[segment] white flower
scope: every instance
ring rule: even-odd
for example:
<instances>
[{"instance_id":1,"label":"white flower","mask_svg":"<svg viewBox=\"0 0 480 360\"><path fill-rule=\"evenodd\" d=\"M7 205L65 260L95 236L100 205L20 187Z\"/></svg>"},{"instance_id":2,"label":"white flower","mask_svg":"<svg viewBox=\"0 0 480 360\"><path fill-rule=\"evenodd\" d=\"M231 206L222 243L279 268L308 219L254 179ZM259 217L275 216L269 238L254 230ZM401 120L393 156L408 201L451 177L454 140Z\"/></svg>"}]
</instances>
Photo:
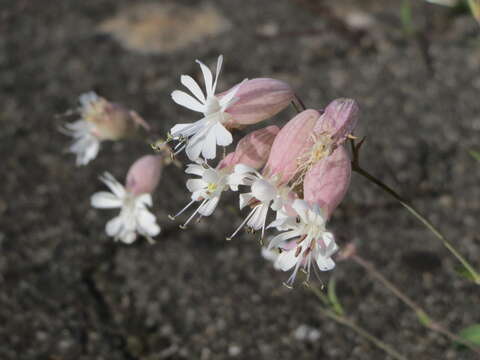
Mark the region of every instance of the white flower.
<instances>
[{"instance_id":1,"label":"white flower","mask_svg":"<svg viewBox=\"0 0 480 360\"><path fill-rule=\"evenodd\" d=\"M216 145L227 146L232 143L232 134L222 125L232 118L225 110L236 101L235 95L239 87L238 85L220 99L215 94L218 78L223 62L223 55L218 57L215 79L214 80L210 69L200 61L196 60L201 68L205 82L206 94L203 93L200 87L194 79L187 75L181 75L181 82L194 96L192 96L183 91L177 90L173 91L171 95L173 100L178 104L191 110L202 113L205 117L193 123L181 124L176 125L170 130L170 134L173 139L180 140L180 142L175 149L177 153L185 148L187 156L190 160L195 161L202 155L205 159L214 159L216 156Z\"/></svg>"},{"instance_id":2,"label":"white flower","mask_svg":"<svg viewBox=\"0 0 480 360\"><path fill-rule=\"evenodd\" d=\"M299 219L292 218L276 220L268 227L276 227L280 224L286 231L274 237L269 244L268 249L278 248L282 251L276 260L276 264L281 270L286 271L295 268L287 283L290 287L294 281L299 268L302 267L307 271L307 282L309 277L313 260L317 264L318 268L322 271L332 270L335 266L334 262L331 258L338 248L334 240L333 234L327 231L325 227L326 223L326 217L322 210L316 205L310 206L306 201L296 199L292 205L293 209L297 212Z\"/></svg>"},{"instance_id":3,"label":"white flower","mask_svg":"<svg viewBox=\"0 0 480 360\"><path fill-rule=\"evenodd\" d=\"M234 169L234 173L230 178L232 188L236 189L240 185L250 186L251 192L240 194L240 210L248 205L252 206L252 209L245 219L232 235L226 239L230 240L239 232L242 227L246 225L254 230L262 229L261 239L264 237L265 226L269 208L277 212L281 211L288 200L288 189L285 187L278 187L276 178L266 178L254 169L243 164L237 164Z\"/></svg>"},{"instance_id":4,"label":"white flower","mask_svg":"<svg viewBox=\"0 0 480 360\"><path fill-rule=\"evenodd\" d=\"M110 220L106 225L106 234L125 243L130 244L136 240L138 234L144 236L148 239L159 234L160 228L156 222L156 218L147 208L152 205L152 199L151 194L146 193L138 195L130 194L110 173L106 173L100 178L109 188L112 193L103 191L95 193L91 198L91 205L96 208L106 209L113 208L120 208L120 214L116 217Z\"/></svg>"},{"instance_id":5,"label":"white flower","mask_svg":"<svg viewBox=\"0 0 480 360\"><path fill-rule=\"evenodd\" d=\"M181 228L185 228L198 212L201 216L208 216L212 214L219 202L222 192L228 189L229 185L229 174L226 169L217 170L212 168L206 164L189 164L185 171L188 174L200 176L200 178L189 179L186 184L189 191L192 192L191 198L192 200L180 211L174 216L169 216L172 220L180 215L196 202L201 202L198 207Z\"/></svg>"},{"instance_id":6,"label":"white flower","mask_svg":"<svg viewBox=\"0 0 480 360\"><path fill-rule=\"evenodd\" d=\"M63 133L74 138L73 144L69 147L68 152L76 154L76 165L79 166L88 164L91 160L95 159L99 151L101 141L98 137L96 127L94 123L88 120L92 115L98 111L98 105L101 100L94 92L89 92L79 96L79 101L81 105L79 109L82 119L71 123L67 123L61 130Z\"/></svg>"}]
</instances>

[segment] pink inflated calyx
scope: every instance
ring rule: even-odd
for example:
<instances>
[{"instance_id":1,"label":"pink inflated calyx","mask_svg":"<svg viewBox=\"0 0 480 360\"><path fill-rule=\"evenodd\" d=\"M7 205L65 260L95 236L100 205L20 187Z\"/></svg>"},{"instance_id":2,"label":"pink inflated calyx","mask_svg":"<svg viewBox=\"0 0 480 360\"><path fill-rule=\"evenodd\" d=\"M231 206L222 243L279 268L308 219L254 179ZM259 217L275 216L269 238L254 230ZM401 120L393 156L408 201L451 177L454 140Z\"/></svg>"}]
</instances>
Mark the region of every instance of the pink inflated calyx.
<instances>
[{"instance_id":1,"label":"pink inflated calyx","mask_svg":"<svg viewBox=\"0 0 480 360\"><path fill-rule=\"evenodd\" d=\"M295 95L293 89L285 82L270 78L257 78L245 81L239 85L239 89L235 95L236 101L225 110L233 117L226 125L228 128L236 128L257 123L267 119L275 115L287 107L294 98ZM220 97L228 92L218 95Z\"/></svg>"},{"instance_id":2,"label":"pink inflated calyx","mask_svg":"<svg viewBox=\"0 0 480 360\"><path fill-rule=\"evenodd\" d=\"M270 154L271 148L275 138L280 130L278 126L273 125L252 132L241 139L238 143L235 150L234 155L232 160L234 164L244 164L258 170L264 166Z\"/></svg>"},{"instance_id":3,"label":"pink inflated calyx","mask_svg":"<svg viewBox=\"0 0 480 360\"><path fill-rule=\"evenodd\" d=\"M145 193L152 193L158 185L161 175L163 164L163 158L159 155L146 155L135 161L128 171L126 179L126 190L135 195L139 195Z\"/></svg>"},{"instance_id":4,"label":"pink inflated calyx","mask_svg":"<svg viewBox=\"0 0 480 360\"><path fill-rule=\"evenodd\" d=\"M359 108L357 103L355 100L347 98L338 98L329 103L329 104L315 126L314 130L315 134L323 134L328 136L331 140L333 146L340 146L354 130L357 124L359 117Z\"/></svg>"},{"instance_id":5,"label":"pink inflated calyx","mask_svg":"<svg viewBox=\"0 0 480 360\"><path fill-rule=\"evenodd\" d=\"M264 174L270 176L276 175L280 183L284 184L291 180L297 172L299 165L299 161L301 157L306 151L312 147L314 140L312 135L315 124L320 115L317 110L308 109L298 114L285 125L276 136L271 149L270 155L264 170Z\"/></svg>"},{"instance_id":6,"label":"pink inflated calyx","mask_svg":"<svg viewBox=\"0 0 480 360\"><path fill-rule=\"evenodd\" d=\"M349 154L343 146L338 146L331 155L320 160L308 170L305 176L303 184L304 199L311 204L316 204L325 211L328 217L330 217L335 208L341 203L349 187L351 175L351 162Z\"/></svg>"},{"instance_id":7,"label":"pink inflated calyx","mask_svg":"<svg viewBox=\"0 0 480 360\"><path fill-rule=\"evenodd\" d=\"M237 164L234 162L234 158L235 154L236 153L232 152L228 154L218 163L216 169L221 170L226 168L230 168L233 169L233 167Z\"/></svg>"}]
</instances>

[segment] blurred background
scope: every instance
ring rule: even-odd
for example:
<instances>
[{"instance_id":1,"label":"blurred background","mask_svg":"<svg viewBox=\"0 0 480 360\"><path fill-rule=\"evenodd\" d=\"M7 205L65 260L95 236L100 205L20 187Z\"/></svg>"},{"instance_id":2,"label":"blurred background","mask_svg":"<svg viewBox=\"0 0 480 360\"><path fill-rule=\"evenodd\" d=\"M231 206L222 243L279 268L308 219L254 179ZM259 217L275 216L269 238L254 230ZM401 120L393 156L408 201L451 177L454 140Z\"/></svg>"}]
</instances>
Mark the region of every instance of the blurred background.
<instances>
[{"instance_id":1,"label":"blurred background","mask_svg":"<svg viewBox=\"0 0 480 360\"><path fill-rule=\"evenodd\" d=\"M135 110L151 124L156 135L163 136L174 123L193 121L195 115L173 103L169 92L180 87L179 74L200 75L195 58L212 65L220 53L226 58L218 89L225 90L245 78L268 76L290 82L308 107L321 108L337 96L355 98L362 109L358 136L368 136L362 152L363 166L406 196L433 221L468 259L479 268L480 243L477 221L480 209L480 165L468 152L480 149L480 26L468 12L425 2L380 1L260 0L178 1L118 0L60 1L2 0L0 10L0 145L1 152L0 239L0 359L6 359L286 359L386 359L386 355L353 332L320 315L319 300L299 285L292 291L281 285L289 274L277 272L261 257L259 243L246 233L227 243L225 239L241 221L231 210L238 205L231 197L211 217L183 232L166 217L182 208L189 198L182 169L167 168L155 196L154 210L163 229L154 246L141 239L129 247L112 241L104 233L104 223L115 214L90 208L90 195L103 188L97 177L106 170L122 180L132 161L152 150L146 142L105 143L97 159L85 167L76 168L73 156L63 152L71 140L57 131L66 119L55 116L76 107L78 95L91 90ZM349 193L329 224L342 245L354 241L360 253L453 332L480 321L478 287L455 274L457 263L433 236L393 200L355 173ZM471 352L458 350L449 340L424 328L413 313L353 263L345 261L321 279L336 278L338 295L349 316L409 358L422 359L474 359ZM270 122L281 124L296 113L290 108Z\"/></svg>"}]
</instances>

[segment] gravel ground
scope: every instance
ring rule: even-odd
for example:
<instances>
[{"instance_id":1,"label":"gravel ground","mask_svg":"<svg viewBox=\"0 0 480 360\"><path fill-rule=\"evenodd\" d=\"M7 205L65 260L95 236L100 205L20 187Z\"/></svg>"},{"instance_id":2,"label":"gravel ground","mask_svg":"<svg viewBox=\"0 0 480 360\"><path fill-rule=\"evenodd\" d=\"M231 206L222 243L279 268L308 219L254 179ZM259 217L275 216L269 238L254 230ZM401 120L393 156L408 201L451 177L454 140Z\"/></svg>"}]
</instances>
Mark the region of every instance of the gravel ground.
<instances>
[{"instance_id":1,"label":"gravel ground","mask_svg":"<svg viewBox=\"0 0 480 360\"><path fill-rule=\"evenodd\" d=\"M227 62L219 86L223 90L245 77L271 76L291 82L307 105L319 109L335 97L354 97L363 109L359 134L368 136L363 152L363 165L412 200L479 269L480 241L476 222L480 209L480 165L467 154L470 149L479 148L480 116L480 49L478 25L467 16L454 17L443 8L415 3L418 37L406 37L402 31L398 1L338 1L332 14L319 8L324 2L309 0L254 0L209 2L209 6L225 18L217 34L210 33L192 45L161 50L132 51L120 39L99 31L99 25L138 2L125 0L67 1L2 0L0 8L0 151L3 156L0 207L0 359L6 359L290 359L387 359L384 353L349 330L321 316L318 299L300 286L291 291L281 285L288 275L276 272L260 255L258 243L245 234L231 242L223 241L241 219L226 207L187 231L182 231L166 217L186 203L188 196L180 168L166 171L155 197L155 209L163 228L156 244L140 241L129 247L110 241L102 231L111 214L89 208L89 195L102 188L97 176L107 169L120 179L137 156L151 152L146 144L137 142L106 144L93 164L77 169L72 157L63 152L69 140L57 131L63 120L54 116L74 106L78 95L92 89L139 112L161 135L176 122L193 120L192 114L173 104L168 94L179 85L179 74L196 72L195 58L212 63L220 52ZM330 223L341 243L356 241L360 253L453 332L480 321L478 288L455 274L456 262L430 233L396 203L356 174L350 192ZM325 283L331 275L338 281L338 294L350 317L408 357L417 359L473 359L472 353L457 350L448 340L421 327L413 313L353 263L347 261L322 278ZM169 27L179 29L189 24L173 14ZM177 2L195 13L199 2L188 0ZM294 111L288 110L276 120L285 121ZM311 336L301 336L306 328Z\"/></svg>"}]
</instances>

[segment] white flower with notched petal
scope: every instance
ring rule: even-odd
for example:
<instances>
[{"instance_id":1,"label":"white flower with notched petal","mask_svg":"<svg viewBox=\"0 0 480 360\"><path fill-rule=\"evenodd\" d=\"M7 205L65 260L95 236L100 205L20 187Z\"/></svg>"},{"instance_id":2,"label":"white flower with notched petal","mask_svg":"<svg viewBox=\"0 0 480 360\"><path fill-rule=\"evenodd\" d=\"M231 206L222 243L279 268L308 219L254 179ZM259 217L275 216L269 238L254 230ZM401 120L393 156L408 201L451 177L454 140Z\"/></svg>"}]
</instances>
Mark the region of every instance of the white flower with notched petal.
<instances>
[{"instance_id":1,"label":"white flower with notched petal","mask_svg":"<svg viewBox=\"0 0 480 360\"><path fill-rule=\"evenodd\" d=\"M334 262L331 258L338 248L334 240L334 235L326 230L326 217L323 211L316 205L310 206L306 201L297 199L293 202L292 207L298 215L299 219L291 218L286 219L284 218L272 222L268 227L275 227L287 230L271 239L268 249L278 248L282 251L276 260L276 266L282 270L287 271L294 268L293 272L286 284L291 286L295 280L296 274L301 266L307 271L307 282L309 278L312 262L316 262L318 268L322 271L332 270L335 266Z\"/></svg>"},{"instance_id":2,"label":"white flower with notched petal","mask_svg":"<svg viewBox=\"0 0 480 360\"><path fill-rule=\"evenodd\" d=\"M236 189L240 185L250 186L251 192L240 194L240 210L249 205L253 208L245 219L232 235L226 239L230 240L239 232L242 227L246 225L254 230L262 229L261 238L264 237L265 226L269 208L279 213L288 201L288 188L282 186L278 186L275 176L272 178L267 178L263 176L256 170L243 164L237 164L234 169L234 174L231 175L230 180L232 188Z\"/></svg>"},{"instance_id":3,"label":"white flower with notched petal","mask_svg":"<svg viewBox=\"0 0 480 360\"><path fill-rule=\"evenodd\" d=\"M215 95L218 77L223 63L223 55L218 57L215 80L209 68L200 61L196 61L200 66L202 71L205 83L206 93L204 94L199 86L192 77L185 75L181 75L181 83L194 95L192 96L183 91L177 90L173 91L171 95L173 100L178 104L191 110L202 113L205 117L193 123L181 124L175 125L170 131L170 135L174 140L181 140L175 149L176 154L185 148L187 156L190 160L195 161L202 155L204 159L214 159L216 156L216 146L227 146L232 143L232 134L225 128L224 124L231 119L231 115L226 112L229 106L236 102L235 95L239 87L237 86L220 98Z\"/></svg>"},{"instance_id":4,"label":"white flower with notched petal","mask_svg":"<svg viewBox=\"0 0 480 360\"><path fill-rule=\"evenodd\" d=\"M149 240L160 233L160 228L156 222L156 218L147 208L152 205L152 199L151 194L147 193L136 195L129 193L110 173L106 173L100 178L109 188L112 193L103 191L94 194L91 198L91 205L96 208L104 209L115 208L120 208L120 214L116 217L110 220L106 225L106 231L107 235L112 237L127 244L133 243L136 239L138 234L144 236Z\"/></svg>"},{"instance_id":5,"label":"white flower with notched petal","mask_svg":"<svg viewBox=\"0 0 480 360\"><path fill-rule=\"evenodd\" d=\"M188 174L198 175L201 178L189 179L186 184L188 189L192 194L191 197L192 200L180 211L174 216L169 217L173 220L180 215L196 202L200 202L200 204L195 211L181 227L181 228L185 228L192 219L198 214L202 216L210 216L218 205L222 192L229 188L229 178L230 174L226 168L222 169L214 169L205 164L189 164L185 171Z\"/></svg>"},{"instance_id":6,"label":"white flower with notched petal","mask_svg":"<svg viewBox=\"0 0 480 360\"><path fill-rule=\"evenodd\" d=\"M102 99L93 92L87 92L89 93L82 94L79 99L81 106L79 110L82 118L72 123L67 123L61 130L63 133L74 138L74 143L69 147L68 152L76 154L76 165L79 166L88 164L91 160L95 159L99 151L101 141L98 136L97 130L95 124L87 120L92 113L96 113L98 110L99 104L103 104Z\"/></svg>"}]
</instances>

